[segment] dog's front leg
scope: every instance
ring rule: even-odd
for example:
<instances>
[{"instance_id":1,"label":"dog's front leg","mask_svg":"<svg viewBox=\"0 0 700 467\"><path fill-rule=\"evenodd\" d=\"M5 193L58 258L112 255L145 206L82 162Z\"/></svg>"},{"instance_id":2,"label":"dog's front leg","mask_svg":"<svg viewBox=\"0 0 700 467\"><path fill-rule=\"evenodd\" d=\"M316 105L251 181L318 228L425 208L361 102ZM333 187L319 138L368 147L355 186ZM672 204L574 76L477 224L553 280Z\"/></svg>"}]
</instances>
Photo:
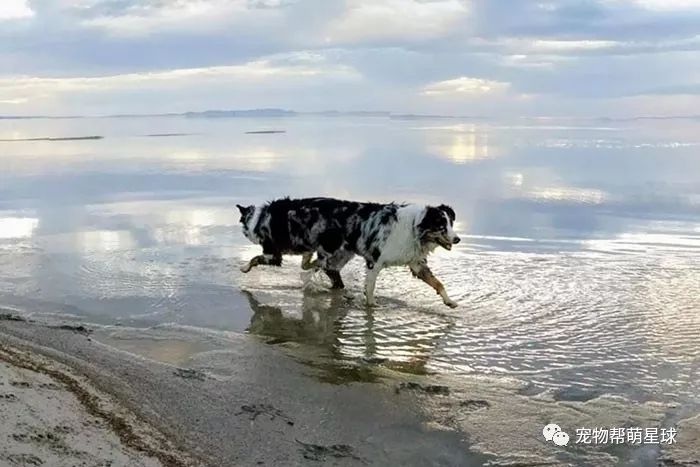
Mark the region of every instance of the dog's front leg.
<instances>
[{"instance_id":1,"label":"dog's front leg","mask_svg":"<svg viewBox=\"0 0 700 467\"><path fill-rule=\"evenodd\" d=\"M455 308L459 305L449 297L443 285L433 274L425 262L420 264L411 265L410 268L414 276L422 280L433 288L442 297L444 304L452 308Z\"/></svg>"},{"instance_id":2,"label":"dog's front leg","mask_svg":"<svg viewBox=\"0 0 700 467\"><path fill-rule=\"evenodd\" d=\"M241 272L246 273L248 273L253 268L258 265L261 264L261 259L265 258L262 254L257 256L253 257L248 263L240 268Z\"/></svg>"},{"instance_id":3,"label":"dog's front leg","mask_svg":"<svg viewBox=\"0 0 700 467\"><path fill-rule=\"evenodd\" d=\"M241 272L247 273L254 267L260 265L271 265L280 266L282 262L282 258L281 255L264 253L264 254L253 257L248 263L240 268Z\"/></svg>"},{"instance_id":4,"label":"dog's front leg","mask_svg":"<svg viewBox=\"0 0 700 467\"><path fill-rule=\"evenodd\" d=\"M366 268L365 286L365 290L366 302L367 306L372 307L376 305L374 298L374 292L377 278L382 266L378 264L374 264L372 268Z\"/></svg>"}]
</instances>

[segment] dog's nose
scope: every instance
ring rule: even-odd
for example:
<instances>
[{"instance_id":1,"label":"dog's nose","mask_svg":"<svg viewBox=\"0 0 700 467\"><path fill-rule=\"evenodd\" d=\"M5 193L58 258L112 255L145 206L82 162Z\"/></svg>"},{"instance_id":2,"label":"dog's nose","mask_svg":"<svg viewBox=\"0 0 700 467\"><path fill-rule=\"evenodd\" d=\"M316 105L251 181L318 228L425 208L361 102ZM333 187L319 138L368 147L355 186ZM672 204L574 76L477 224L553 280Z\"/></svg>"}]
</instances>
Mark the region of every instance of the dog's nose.
<instances>
[{"instance_id":1,"label":"dog's nose","mask_svg":"<svg viewBox=\"0 0 700 467\"><path fill-rule=\"evenodd\" d=\"M455 236L453 239L453 244L457 244L462 240L459 237Z\"/></svg>"}]
</instances>

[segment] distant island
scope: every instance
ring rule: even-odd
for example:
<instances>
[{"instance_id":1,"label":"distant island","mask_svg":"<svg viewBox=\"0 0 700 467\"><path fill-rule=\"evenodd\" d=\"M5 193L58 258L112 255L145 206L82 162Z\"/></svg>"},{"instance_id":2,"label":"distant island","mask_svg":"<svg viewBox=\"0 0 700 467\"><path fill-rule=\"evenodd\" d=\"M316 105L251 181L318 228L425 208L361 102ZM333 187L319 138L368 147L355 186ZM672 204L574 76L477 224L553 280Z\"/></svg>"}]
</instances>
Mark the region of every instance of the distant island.
<instances>
[{"instance_id":1,"label":"distant island","mask_svg":"<svg viewBox=\"0 0 700 467\"><path fill-rule=\"evenodd\" d=\"M478 116L451 116L408 114L399 114L388 111L344 111L332 110L308 112L300 112L291 110L275 108L263 108L259 109L191 111L180 113L138 114L118 114L98 116L44 116L40 115L30 116L0 116L0 120L5 119L69 119L92 118L135 118L164 117L177 117L211 119L240 118L288 118L304 116L335 117L349 117L395 119L432 119L439 118L462 119L483 119L488 117Z\"/></svg>"},{"instance_id":2,"label":"distant island","mask_svg":"<svg viewBox=\"0 0 700 467\"><path fill-rule=\"evenodd\" d=\"M309 116L326 117L330 118L341 117L376 118L398 120L434 120L439 119L462 120L498 120L498 117L475 115L450 115L399 113L388 111L346 111L330 110L305 112L276 108L262 108L258 109L189 111L178 113L134 114L117 114L98 116L60 116L38 115L22 116L0 115L0 120L41 119L70 119L93 118L122 118L177 117L210 119L245 118L289 118ZM554 120L625 122L652 120L700 120L700 115L652 116L612 117L573 117L523 116L503 117L503 119L510 119L530 121Z\"/></svg>"},{"instance_id":3,"label":"distant island","mask_svg":"<svg viewBox=\"0 0 700 467\"><path fill-rule=\"evenodd\" d=\"M454 116L436 115L414 114L391 114L389 118L396 120L413 120L436 119L486 119L489 117L477 116Z\"/></svg>"},{"instance_id":4,"label":"distant island","mask_svg":"<svg viewBox=\"0 0 700 467\"><path fill-rule=\"evenodd\" d=\"M70 141L93 140L99 140L105 138L102 136L79 136L77 137L47 137L31 138L9 139L0 139L0 142L20 142L43 141Z\"/></svg>"},{"instance_id":5,"label":"distant island","mask_svg":"<svg viewBox=\"0 0 700 467\"><path fill-rule=\"evenodd\" d=\"M234 110L209 110L201 112L188 112L179 115L189 118L249 118L253 117L257 118L282 117L294 117L299 115L297 112L288 110L271 108L269 109Z\"/></svg>"}]
</instances>

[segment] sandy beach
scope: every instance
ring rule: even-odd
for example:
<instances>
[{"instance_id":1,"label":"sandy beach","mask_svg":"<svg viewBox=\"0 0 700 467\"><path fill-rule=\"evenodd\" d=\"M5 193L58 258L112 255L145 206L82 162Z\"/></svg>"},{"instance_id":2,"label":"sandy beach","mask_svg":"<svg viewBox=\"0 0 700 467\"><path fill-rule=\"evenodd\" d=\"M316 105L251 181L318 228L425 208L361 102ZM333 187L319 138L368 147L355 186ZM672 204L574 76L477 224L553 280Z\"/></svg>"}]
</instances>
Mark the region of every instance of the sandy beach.
<instances>
[{"instance_id":1,"label":"sandy beach","mask_svg":"<svg viewBox=\"0 0 700 467\"><path fill-rule=\"evenodd\" d=\"M660 421L666 408L655 404L632 404L610 396L577 402L518 396L519 388L481 379L471 380L468 386L448 379L401 375L374 368L364 371L335 367L322 358L295 347L282 348L245 335L228 335L228 348L198 352L188 359L166 364L147 357L150 348L171 346L184 336L162 330L139 344L132 338L130 353L100 343L102 333L74 325L57 326L27 321L7 314L0 324L0 409L8 422L0 428L0 462L9 465L231 466L242 465L616 465L617 460L604 451L591 449L586 455L545 444L528 426L539 427L541 419L554 419L570 424L585 420L615 424L652 425ZM677 445L662 452L649 450L630 465L646 465L658 458L662 465L691 465L699 459L697 448L698 418L683 421ZM521 430L510 429L515 415L521 422ZM117 337L127 341L128 332Z\"/></svg>"},{"instance_id":2,"label":"sandy beach","mask_svg":"<svg viewBox=\"0 0 700 467\"><path fill-rule=\"evenodd\" d=\"M365 383L332 384L318 379L345 376L309 368L246 336L239 336L236 347L203 356L188 369L164 364L105 346L80 330L64 329L21 321L3 320L0 327L3 390L13 401L3 401L16 423L3 428L2 455L9 462L31 455L45 462L39 465L100 465L101 459L114 461L111 465L306 465L310 463L329 465L480 465L488 456L469 452L461 433L431 425L414 390L398 391L394 385ZM47 427L66 426L70 436L54 430L46 434ZM19 392L12 382L27 381L27 387ZM57 398L66 404L57 404L47 398Z\"/></svg>"},{"instance_id":3,"label":"sandy beach","mask_svg":"<svg viewBox=\"0 0 700 467\"><path fill-rule=\"evenodd\" d=\"M122 408L113 398L97 390L84 378L74 373L70 368L32 352L0 344L0 413L4 422L0 426L0 465L27 466L106 466L110 465L133 466L199 465L188 456L178 452L163 437Z\"/></svg>"}]
</instances>

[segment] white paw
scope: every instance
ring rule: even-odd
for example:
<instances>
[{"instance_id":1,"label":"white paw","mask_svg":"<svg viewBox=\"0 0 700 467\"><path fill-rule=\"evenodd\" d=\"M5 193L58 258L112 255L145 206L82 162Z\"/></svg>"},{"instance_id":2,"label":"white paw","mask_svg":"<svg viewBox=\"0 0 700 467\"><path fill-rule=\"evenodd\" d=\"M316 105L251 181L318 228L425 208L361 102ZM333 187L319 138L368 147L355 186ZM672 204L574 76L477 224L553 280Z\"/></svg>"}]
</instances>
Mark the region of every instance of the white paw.
<instances>
[{"instance_id":1,"label":"white paw","mask_svg":"<svg viewBox=\"0 0 700 467\"><path fill-rule=\"evenodd\" d=\"M240 267L240 271L243 273L247 273L253 268L248 264L245 265Z\"/></svg>"}]
</instances>

